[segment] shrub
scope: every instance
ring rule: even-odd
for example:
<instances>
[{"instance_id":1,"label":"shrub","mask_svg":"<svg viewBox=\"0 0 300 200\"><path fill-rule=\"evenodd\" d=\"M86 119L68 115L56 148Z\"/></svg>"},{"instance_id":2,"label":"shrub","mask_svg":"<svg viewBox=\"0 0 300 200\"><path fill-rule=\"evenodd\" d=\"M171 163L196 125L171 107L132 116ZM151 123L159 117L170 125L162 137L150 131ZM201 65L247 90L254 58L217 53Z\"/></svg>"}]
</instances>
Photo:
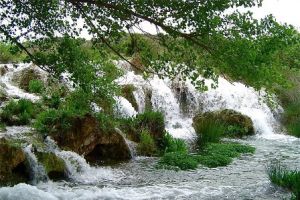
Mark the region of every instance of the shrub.
<instances>
[{"instance_id":1,"label":"shrub","mask_svg":"<svg viewBox=\"0 0 300 200\"><path fill-rule=\"evenodd\" d=\"M103 133L109 133L113 132L115 127L116 127L116 123L115 119L114 119L110 116L102 112L100 112L96 114L96 117L99 123L100 127L100 129L101 129Z\"/></svg>"},{"instance_id":2,"label":"shrub","mask_svg":"<svg viewBox=\"0 0 300 200\"><path fill-rule=\"evenodd\" d=\"M201 117L201 118L194 119L194 121L193 125L197 134L197 143L199 147L199 148L203 148L205 144L212 142L216 142L215 143L219 142L221 137L225 132L227 128L227 126L223 123L213 119L209 118L206 119Z\"/></svg>"},{"instance_id":3,"label":"shrub","mask_svg":"<svg viewBox=\"0 0 300 200\"><path fill-rule=\"evenodd\" d=\"M71 93L67 96L65 101L63 105L63 109L66 110L73 115L82 116L90 112L91 112L91 94L84 91L85 90L79 89Z\"/></svg>"},{"instance_id":4,"label":"shrub","mask_svg":"<svg viewBox=\"0 0 300 200\"><path fill-rule=\"evenodd\" d=\"M137 147L137 150L140 155L148 156L152 156L156 155L157 151L157 150L154 139L152 137L148 131L145 130L141 132L140 138L140 142Z\"/></svg>"},{"instance_id":5,"label":"shrub","mask_svg":"<svg viewBox=\"0 0 300 200\"><path fill-rule=\"evenodd\" d=\"M55 92L54 92L49 96L43 96L43 103L50 108L58 109L61 103L61 95L59 93Z\"/></svg>"},{"instance_id":6,"label":"shrub","mask_svg":"<svg viewBox=\"0 0 300 200\"><path fill-rule=\"evenodd\" d=\"M267 171L271 182L279 186L287 189L294 193L292 199L300 199L300 171L295 171L297 170L291 171L287 170L286 168L277 163L269 166Z\"/></svg>"},{"instance_id":7,"label":"shrub","mask_svg":"<svg viewBox=\"0 0 300 200\"><path fill-rule=\"evenodd\" d=\"M21 100L17 101L12 100L5 106L0 114L1 120L9 125L24 125L29 124L31 119L35 118L37 111L37 106L34 105L31 101L24 99L19 99Z\"/></svg>"},{"instance_id":8,"label":"shrub","mask_svg":"<svg viewBox=\"0 0 300 200\"><path fill-rule=\"evenodd\" d=\"M147 111L145 112L137 115L136 118L136 128L137 126L139 130L148 130L150 135L153 137L157 145L160 147L165 133L165 123L164 119L163 114L159 112Z\"/></svg>"},{"instance_id":9,"label":"shrub","mask_svg":"<svg viewBox=\"0 0 300 200\"><path fill-rule=\"evenodd\" d=\"M28 88L29 92L38 94L42 93L42 92L44 89L44 85L43 81L34 79L35 80L30 80Z\"/></svg>"},{"instance_id":10,"label":"shrub","mask_svg":"<svg viewBox=\"0 0 300 200\"><path fill-rule=\"evenodd\" d=\"M35 129L39 132L39 133L44 134L55 132L58 130L62 130L62 131L66 130L70 127L71 123L70 122L72 118L72 114L64 110L60 110L50 109L48 110L43 112L38 115L36 120L34 124Z\"/></svg>"},{"instance_id":11,"label":"shrub","mask_svg":"<svg viewBox=\"0 0 300 200\"><path fill-rule=\"evenodd\" d=\"M157 168L172 169L179 169L183 170L196 169L198 165L198 163L196 159L192 156L186 153L178 152L169 152L171 153L167 153L159 160Z\"/></svg>"},{"instance_id":12,"label":"shrub","mask_svg":"<svg viewBox=\"0 0 300 200\"><path fill-rule=\"evenodd\" d=\"M183 140L174 138L168 133L166 132L163 138L162 143L162 150L164 153L175 152L187 153L187 146L185 142Z\"/></svg>"}]
</instances>

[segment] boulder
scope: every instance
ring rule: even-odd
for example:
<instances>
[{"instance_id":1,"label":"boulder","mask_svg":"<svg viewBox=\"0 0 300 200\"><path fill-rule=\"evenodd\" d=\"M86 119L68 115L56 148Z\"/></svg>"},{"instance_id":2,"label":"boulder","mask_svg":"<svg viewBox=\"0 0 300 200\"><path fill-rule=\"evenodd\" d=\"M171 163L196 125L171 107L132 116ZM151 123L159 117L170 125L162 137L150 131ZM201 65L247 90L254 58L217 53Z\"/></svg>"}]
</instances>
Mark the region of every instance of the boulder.
<instances>
[{"instance_id":1,"label":"boulder","mask_svg":"<svg viewBox=\"0 0 300 200\"><path fill-rule=\"evenodd\" d=\"M21 147L11 142L4 138L1 138L0 141L0 185L12 185L23 182L28 182L30 178L29 171L28 167L27 166L26 156Z\"/></svg>"},{"instance_id":2,"label":"boulder","mask_svg":"<svg viewBox=\"0 0 300 200\"><path fill-rule=\"evenodd\" d=\"M83 155L91 161L108 160L108 159L115 160L127 160L131 158L130 150L123 136L113 129L109 129L109 132L105 132L101 130L100 125L96 118L90 115L86 115L83 117L78 117L71 120L71 125L69 129L65 131L57 131L51 135L60 147L67 150L71 150L79 154Z\"/></svg>"},{"instance_id":3,"label":"boulder","mask_svg":"<svg viewBox=\"0 0 300 200\"><path fill-rule=\"evenodd\" d=\"M193 120L194 128L197 124L201 124L202 122L209 121L216 121L221 124L224 124L226 127L225 132L223 135L227 137L241 137L255 134L253 123L250 117L246 116L239 112L229 109L226 109L218 111L208 112L201 114L195 116Z\"/></svg>"},{"instance_id":4,"label":"boulder","mask_svg":"<svg viewBox=\"0 0 300 200\"><path fill-rule=\"evenodd\" d=\"M24 91L29 91L29 84L31 80L44 80L45 77L44 76L41 72L36 66L32 65L32 66L25 68L15 73L13 77L13 82L17 84L20 88L26 90Z\"/></svg>"},{"instance_id":5,"label":"boulder","mask_svg":"<svg viewBox=\"0 0 300 200\"><path fill-rule=\"evenodd\" d=\"M67 177L66 173L67 171L66 166L64 160L56 156L54 153L50 152L37 152L35 153L39 163L40 163L43 165L46 172L48 176L51 180L61 180L66 178Z\"/></svg>"}]
</instances>

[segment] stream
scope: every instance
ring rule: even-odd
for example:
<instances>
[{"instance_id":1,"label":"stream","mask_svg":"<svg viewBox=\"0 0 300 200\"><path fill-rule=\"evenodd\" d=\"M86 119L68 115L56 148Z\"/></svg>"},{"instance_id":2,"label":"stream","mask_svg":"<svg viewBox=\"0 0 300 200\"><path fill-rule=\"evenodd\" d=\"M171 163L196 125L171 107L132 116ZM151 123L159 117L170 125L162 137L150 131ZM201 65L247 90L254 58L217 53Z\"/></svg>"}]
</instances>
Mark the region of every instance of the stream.
<instances>
[{"instance_id":1,"label":"stream","mask_svg":"<svg viewBox=\"0 0 300 200\"><path fill-rule=\"evenodd\" d=\"M60 150L49 137L47 146L66 162L69 172L69 180L55 182L50 180L38 181L31 184L19 184L12 187L0 187L0 200L87 200L110 199L126 199L130 200L141 199L245 199L259 199L263 200L270 199L286 199L290 198L290 193L271 184L267 174L267 166L272 162L280 161L291 169L300 168L300 140L284 134L284 129L280 127L278 120L282 111L280 107L272 111L266 103L261 100L262 91L257 91L240 83L231 83L223 78L219 78L219 88L200 93L187 80L183 85L167 79L163 80L155 76L146 81L142 77L128 70L123 76L116 81L121 85L132 84L136 87L134 95L139 107L138 111L135 111L131 104L124 98L116 97L117 101L116 111L125 117L131 117L145 110L146 92L151 90L151 102L154 110L160 111L164 114L166 122L166 130L175 137L191 141L195 138L195 132L192 126L192 118L198 112L210 111L228 108L236 110L250 117L254 123L256 135L242 140L235 140L241 143L252 145L257 149L254 155L244 155L234 160L232 164L225 167L212 168L212 169L200 166L195 170L185 171L177 171L156 169L158 158L136 157L129 161L110 166L90 166L83 157L73 152ZM0 137L7 135L14 135L22 138L22 129L29 129L26 127L8 127L8 132L0 133ZM7 85L7 95L17 96L9 77L0 78L0 82ZM22 91L20 97L37 99L37 97L28 95ZM6 76L11 76L14 69L10 68L11 72ZM30 154L30 146L26 149Z\"/></svg>"}]
</instances>

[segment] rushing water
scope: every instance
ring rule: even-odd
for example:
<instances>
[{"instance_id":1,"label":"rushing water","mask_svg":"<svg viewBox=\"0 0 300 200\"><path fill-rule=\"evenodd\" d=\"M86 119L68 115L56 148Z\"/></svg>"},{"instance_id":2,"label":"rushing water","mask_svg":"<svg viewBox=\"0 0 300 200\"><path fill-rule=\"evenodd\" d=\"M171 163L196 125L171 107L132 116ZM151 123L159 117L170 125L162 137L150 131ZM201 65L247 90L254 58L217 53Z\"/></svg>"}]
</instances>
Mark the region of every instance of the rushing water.
<instances>
[{"instance_id":1,"label":"rushing water","mask_svg":"<svg viewBox=\"0 0 300 200\"><path fill-rule=\"evenodd\" d=\"M48 138L47 143L49 150L55 153L60 157L64 159L68 167L70 180L57 182L47 181L42 181L34 185L20 184L13 187L6 187L0 188L0 199L6 200L34 200L38 199L49 200L86 200L109 199L213 199L281 199L289 198L289 193L272 185L268 179L265 167L274 160L279 160L293 169L300 167L300 140L283 134L275 134L281 132L277 121L269 107L259 99L261 94L239 83L230 83L223 78L219 78L219 88L200 93L188 82L179 84L168 80L162 80L155 76L146 81L140 76L128 71L123 77L118 80L118 84L133 84L137 89L134 94L140 108L136 112L131 104L125 99L121 97L116 97L118 104L116 111L124 117L133 116L145 110L146 93L150 90L152 94L151 102L154 110L163 111L166 121L166 128L173 136L186 139L191 139L195 136L195 132L191 125L193 116L196 112L214 110L226 108L234 109L250 116L254 123L257 135L240 141L257 147L254 155L243 155L228 166L211 169L199 166L196 170L175 172L177 171L155 169L158 158L136 157L130 161L109 167L98 167L89 165L84 158L73 152L60 150L52 140ZM7 133L0 133L0 136L19 134L15 126L8 129Z\"/></svg>"}]
</instances>

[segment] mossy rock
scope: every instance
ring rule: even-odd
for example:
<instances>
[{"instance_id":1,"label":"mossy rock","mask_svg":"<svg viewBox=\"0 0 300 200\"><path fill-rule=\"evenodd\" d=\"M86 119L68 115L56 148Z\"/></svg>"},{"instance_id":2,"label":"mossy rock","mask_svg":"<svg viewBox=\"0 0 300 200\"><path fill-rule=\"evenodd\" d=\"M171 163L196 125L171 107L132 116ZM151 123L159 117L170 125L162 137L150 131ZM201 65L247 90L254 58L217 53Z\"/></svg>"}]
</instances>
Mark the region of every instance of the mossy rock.
<instances>
[{"instance_id":1,"label":"mossy rock","mask_svg":"<svg viewBox=\"0 0 300 200\"><path fill-rule=\"evenodd\" d=\"M0 185L12 185L23 182L28 182L30 177L29 173L29 169L27 163L26 156L21 147L21 146L16 144L12 141L10 141L4 138L1 138L0 141Z\"/></svg>"},{"instance_id":2,"label":"mossy rock","mask_svg":"<svg viewBox=\"0 0 300 200\"><path fill-rule=\"evenodd\" d=\"M17 83L17 84L20 88L25 90L25 91L29 92L29 85L30 81L35 80L42 80L42 76L40 72L36 69L32 67L28 67L30 68L26 68L15 74L14 73L13 82Z\"/></svg>"},{"instance_id":3,"label":"mossy rock","mask_svg":"<svg viewBox=\"0 0 300 200\"><path fill-rule=\"evenodd\" d=\"M8 97L7 93L2 85L0 85L0 102L3 102L8 100Z\"/></svg>"},{"instance_id":4,"label":"mossy rock","mask_svg":"<svg viewBox=\"0 0 300 200\"><path fill-rule=\"evenodd\" d=\"M43 165L46 172L49 178L53 180L58 180L65 179L66 177L66 166L64 160L56 156L54 153L50 152L36 152L36 155L39 162L40 163Z\"/></svg>"},{"instance_id":5,"label":"mossy rock","mask_svg":"<svg viewBox=\"0 0 300 200\"><path fill-rule=\"evenodd\" d=\"M121 88L121 96L122 96L128 100L135 109L137 111L139 110L138 105L133 93L136 89L133 85L129 84L130 85L123 85Z\"/></svg>"},{"instance_id":6,"label":"mossy rock","mask_svg":"<svg viewBox=\"0 0 300 200\"><path fill-rule=\"evenodd\" d=\"M246 116L239 112L230 109L226 109L224 110L209 112L208 112L195 116L193 120L194 127L203 124L205 124L205 121L214 121L220 124L222 124L226 126L224 131L223 136L236 138L237 137L241 137L255 134L253 123L250 117Z\"/></svg>"},{"instance_id":7,"label":"mossy rock","mask_svg":"<svg viewBox=\"0 0 300 200\"><path fill-rule=\"evenodd\" d=\"M8 71L8 69L6 65L2 66L0 68L0 76L4 76Z\"/></svg>"}]
</instances>

